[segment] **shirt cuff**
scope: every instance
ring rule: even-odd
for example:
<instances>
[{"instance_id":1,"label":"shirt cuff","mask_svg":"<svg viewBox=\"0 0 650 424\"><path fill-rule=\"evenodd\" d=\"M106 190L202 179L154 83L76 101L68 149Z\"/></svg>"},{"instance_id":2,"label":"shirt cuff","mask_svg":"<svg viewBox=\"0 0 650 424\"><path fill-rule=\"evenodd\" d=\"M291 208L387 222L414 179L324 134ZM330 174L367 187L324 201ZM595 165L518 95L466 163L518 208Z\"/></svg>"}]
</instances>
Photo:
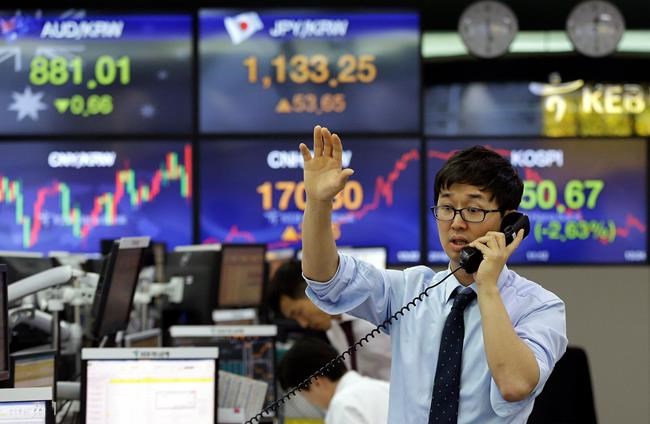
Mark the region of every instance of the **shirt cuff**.
<instances>
[{"instance_id":1,"label":"shirt cuff","mask_svg":"<svg viewBox=\"0 0 650 424\"><path fill-rule=\"evenodd\" d=\"M346 255L339 255L339 264L335 275L328 282L319 282L305 278L307 285L305 292L308 298L318 307L322 310L330 314L338 314L348 312L355 308L365 300L364 293L360 293L358 288L354 283L357 272L357 267L354 259Z\"/></svg>"},{"instance_id":2,"label":"shirt cuff","mask_svg":"<svg viewBox=\"0 0 650 424\"><path fill-rule=\"evenodd\" d=\"M499 417L508 417L520 411L533 401L535 393L535 390L526 398L520 401L512 402L507 401L502 397L499 389L493 379L491 380L490 400L494 411Z\"/></svg>"},{"instance_id":3,"label":"shirt cuff","mask_svg":"<svg viewBox=\"0 0 650 424\"><path fill-rule=\"evenodd\" d=\"M550 373L543 363L535 357L539 370L539 377L537 385L529 395L524 399L514 402L507 401L502 397L498 387L493 379L491 381L491 404L496 414L501 417L506 417L514 414L522 410L540 394L547 380Z\"/></svg>"}]
</instances>

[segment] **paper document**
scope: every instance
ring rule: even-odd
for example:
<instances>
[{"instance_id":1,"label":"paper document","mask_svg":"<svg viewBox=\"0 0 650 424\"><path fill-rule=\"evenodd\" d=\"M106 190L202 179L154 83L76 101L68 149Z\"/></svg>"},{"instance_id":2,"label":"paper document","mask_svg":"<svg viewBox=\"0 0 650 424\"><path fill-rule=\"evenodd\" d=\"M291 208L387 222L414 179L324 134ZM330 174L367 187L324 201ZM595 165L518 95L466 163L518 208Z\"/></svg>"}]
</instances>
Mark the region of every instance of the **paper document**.
<instances>
[{"instance_id":1,"label":"paper document","mask_svg":"<svg viewBox=\"0 0 650 424\"><path fill-rule=\"evenodd\" d=\"M260 412L263 408L268 386L266 382L256 380L246 377L220 370L219 372L218 395L218 407L223 408L242 408L247 419Z\"/></svg>"}]
</instances>

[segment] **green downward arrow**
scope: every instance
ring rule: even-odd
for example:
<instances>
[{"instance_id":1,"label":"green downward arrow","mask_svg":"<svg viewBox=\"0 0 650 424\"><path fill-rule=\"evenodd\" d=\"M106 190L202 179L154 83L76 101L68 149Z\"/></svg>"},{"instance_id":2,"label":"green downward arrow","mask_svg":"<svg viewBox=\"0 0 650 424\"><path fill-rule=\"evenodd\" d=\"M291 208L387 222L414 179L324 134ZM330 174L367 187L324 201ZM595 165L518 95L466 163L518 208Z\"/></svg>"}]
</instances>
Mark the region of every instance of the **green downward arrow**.
<instances>
[{"instance_id":1,"label":"green downward arrow","mask_svg":"<svg viewBox=\"0 0 650 424\"><path fill-rule=\"evenodd\" d=\"M69 107L70 101L68 98L59 98L54 100L54 104L59 113L65 113Z\"/></svg>"}]
</instances>

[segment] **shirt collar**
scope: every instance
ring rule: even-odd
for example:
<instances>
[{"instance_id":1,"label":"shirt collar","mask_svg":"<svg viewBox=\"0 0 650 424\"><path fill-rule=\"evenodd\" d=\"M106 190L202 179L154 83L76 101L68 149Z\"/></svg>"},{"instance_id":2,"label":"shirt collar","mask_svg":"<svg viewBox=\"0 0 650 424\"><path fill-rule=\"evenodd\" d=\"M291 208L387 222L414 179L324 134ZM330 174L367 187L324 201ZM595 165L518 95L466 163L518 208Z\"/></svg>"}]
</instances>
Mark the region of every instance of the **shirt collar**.
<instances>
[{"instance_id":1,"label":"shirt collar","mask_svg":"<svg viewBox=\"0 0 650 424\"><path fill-rule=\"evenodd\" d=\"M335 393L340 391L347 386L354 384L357 380L361 378L361 375L357 372L352 370L348 370L341 378L338 382L335 391Z\"/></svg>"},{"instance_id":2,"label":"shirt collar","mask_svg":"<svg viewBox=\"0 0 650 424\"><path fill-rule=\"evenodd\" d=\"M445 304L449 301L452 295L459 286L462 289L466 288L457 280L455 275L451 275L444 283L444 287L445 293L441 303ZM504 265L497 282L497 287L500 291L502 286L505 282L508 271L507 265ZM478 294L478 288L476 282L472 282L468 287ZM451 274L452 269L448 267L447 271Z\"/></svg>"}]
</instances>

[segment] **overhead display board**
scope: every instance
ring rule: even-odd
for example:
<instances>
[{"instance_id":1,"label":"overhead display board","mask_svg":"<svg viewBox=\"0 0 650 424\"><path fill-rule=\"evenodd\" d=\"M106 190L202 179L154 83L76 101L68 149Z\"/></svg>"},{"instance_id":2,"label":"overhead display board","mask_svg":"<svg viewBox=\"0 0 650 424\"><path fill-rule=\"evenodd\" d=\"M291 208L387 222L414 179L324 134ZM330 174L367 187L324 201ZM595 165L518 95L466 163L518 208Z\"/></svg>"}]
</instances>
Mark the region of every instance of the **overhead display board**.
<instances>
[{"instance_id":1,"label":"overhead display board","mask_svg":"<svg viewBox=\"0 0 650 424\"><path fill-rule=\"evenodd\" d=\"M531 232L514 253L510 263L586 264L608 264L645 263L647 259L647 218L648 210L647 187L647 141L638 139L530 140L482 140L431 141L427 143L428 176L427 183L428 202L433 203L433 182L436 173L453 152L479 144L493 149L509 160L518 171L524 182L524 190L519 210L530 216ZM441 249L435 221L432 216L429 222L429 262L447 262L447 257Z\"/></svg>"},{"instance_id":2,"label":"overhead display board","mask_svg":"<svg viewBox=\"0 0 650 424\"><path fill-rule=\"evenodd\" d=\"M301 244L302 222L306 199L303 182L302 157L295 141L278 141L221 140L200 143L200 236L202 242L267 243L270 250L285 248L299 248ZM354 169L355 173L333 204L333 233L338 245L358 247L367 246L387 246L389 263L417 263L420 258L420 166L419 141L414 139L373 140L369 139L344 140L343 165Z\"/></svg>"},{"instance_id":3,"label":"overhead display board","mask_svg":"<svg viewBox=\"0 0 650 424\"><path fill-rule=\"evenodd\" d=\"M205 133L284 133L301 132L313 126L315 121L340 131L368 133L417 133L420 125L420 78L419 15L414 12L362 12L321 10L317 9L291 10L274 9L253 11L205 9L199 13L200 111L200 130Z\"/></svg>"},{"instance_id":4,"label":"overhead display board","mask_svg":"<svg viewBox=\"0 0 650 424\"><path fill-rule=\"evenodd\" d=\"M190 133L192 129L192 20L190 14L119 14L78 10L60 12L22 11L0 11L0 124L3 134L114 134L126 132L137 133Z\"/></svg>"},{"instance_id":5,"label":"overhead display board","mask_svg":"<svg viewBox=\"0 0 650 424\"><path fill-rule=\"evenodd\" d=\"M166 242L170 247L192 243L192 144L180 142L126 140L118 142L51 142L29 141L0 143L0 157L12 159L0 163L0 232L4 235L0 240L0 250L25 250L45 252L53 250L76 252L99 252L101 239L115 239L128 236L150 236L154 241Z\"/></svg>"}]
</instances>

